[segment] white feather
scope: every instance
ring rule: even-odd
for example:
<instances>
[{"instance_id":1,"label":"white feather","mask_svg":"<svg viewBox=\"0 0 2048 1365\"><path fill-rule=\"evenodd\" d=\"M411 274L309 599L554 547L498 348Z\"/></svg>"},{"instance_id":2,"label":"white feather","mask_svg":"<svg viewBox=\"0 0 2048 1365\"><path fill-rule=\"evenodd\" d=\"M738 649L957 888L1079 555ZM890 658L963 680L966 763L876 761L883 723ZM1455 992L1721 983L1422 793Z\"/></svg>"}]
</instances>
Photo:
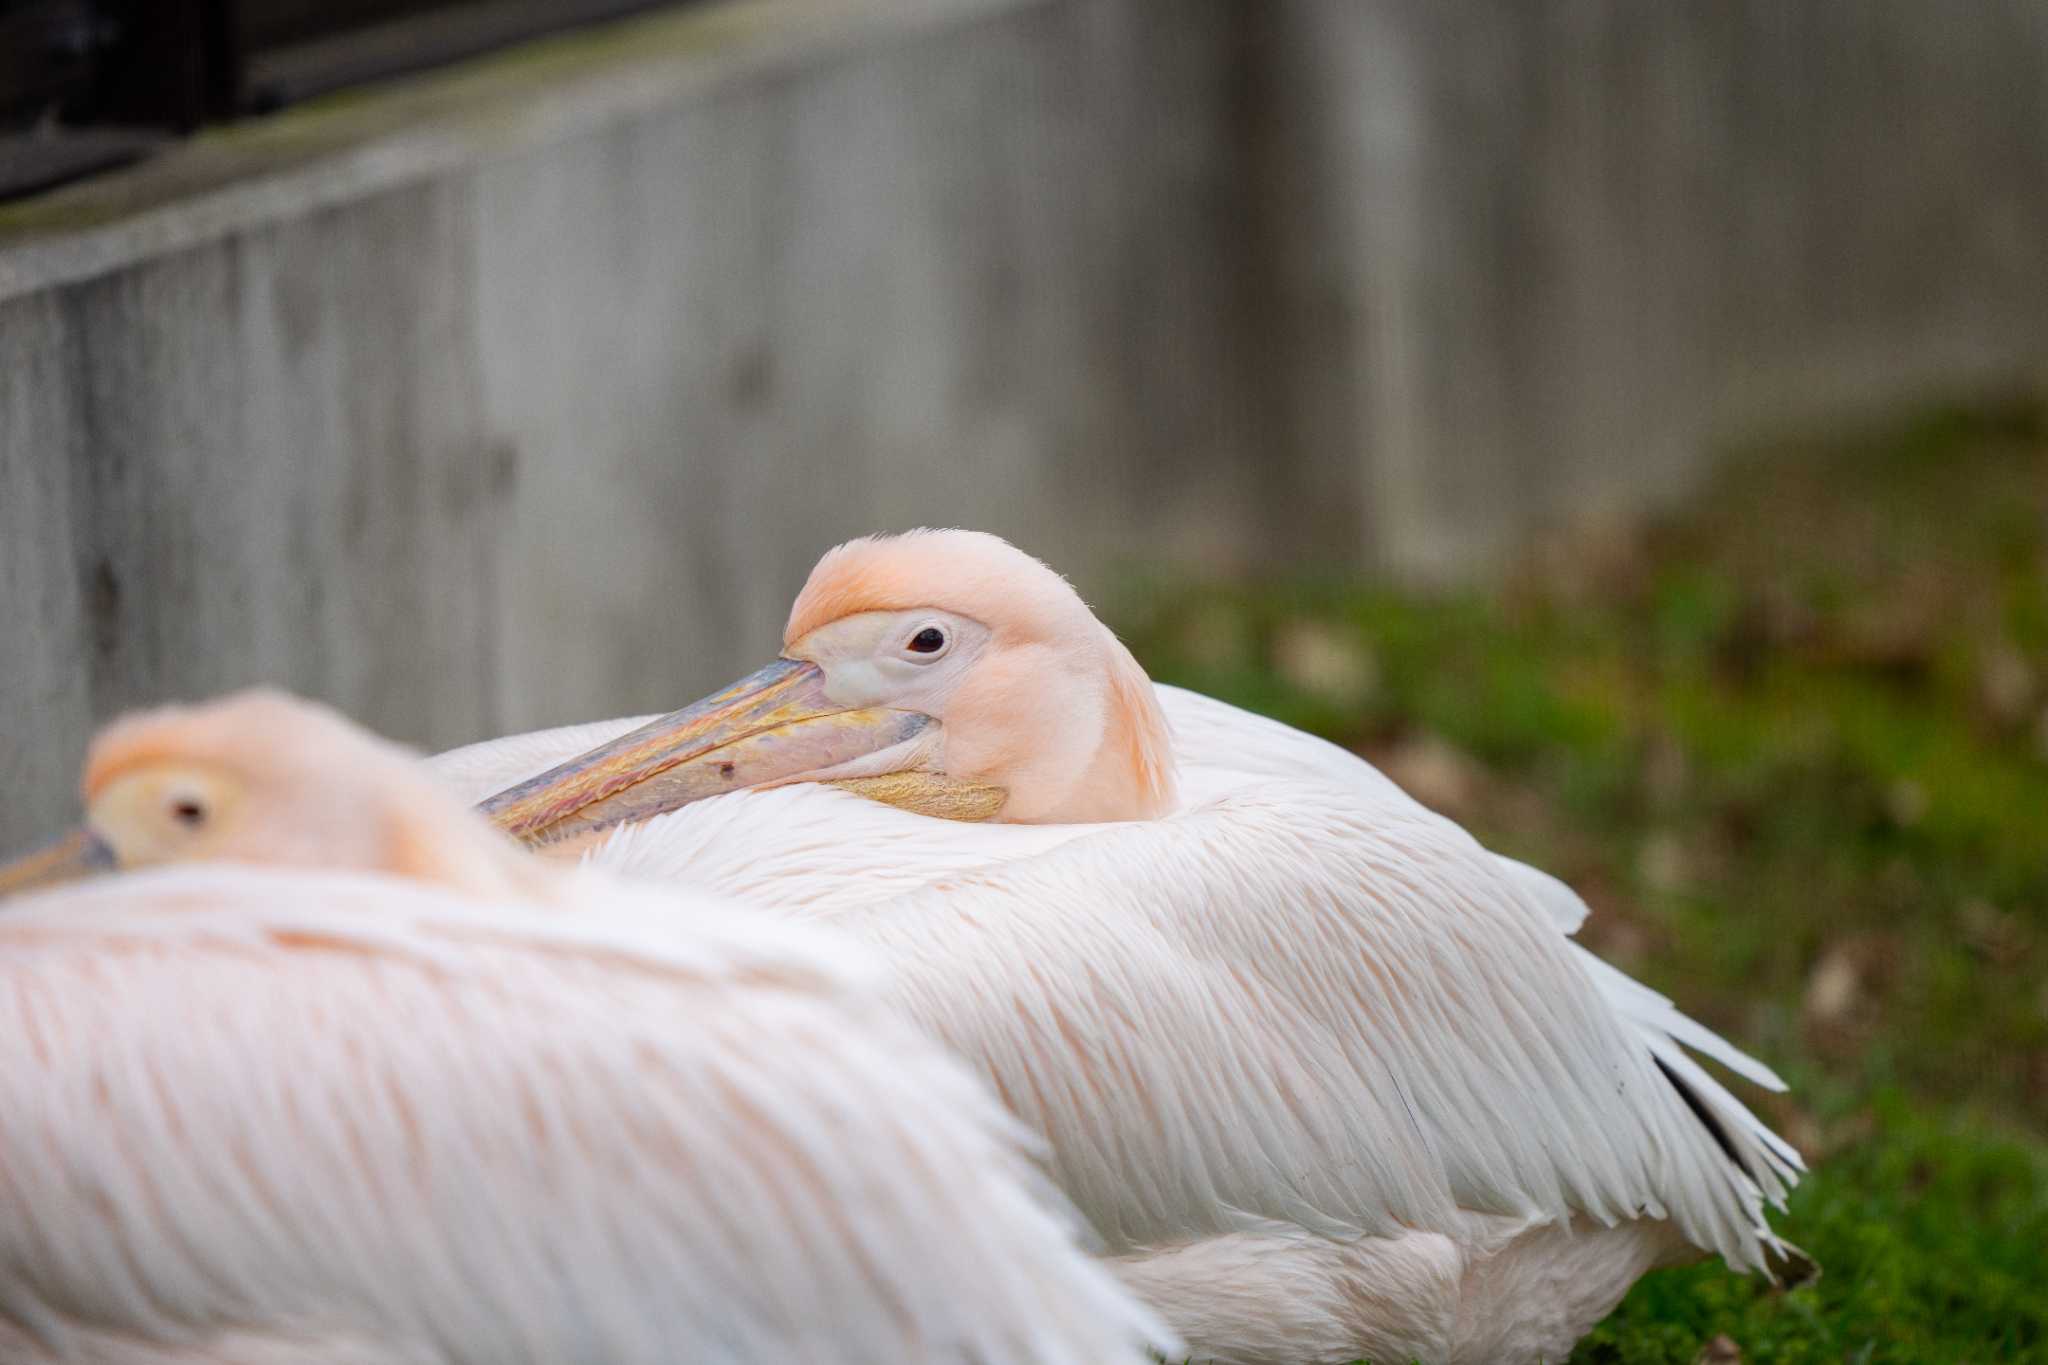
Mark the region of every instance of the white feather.
<instances>
[{"instance_id":1,"label":"white feather","mask_svg":"<svg viewBox=\"0 0 2048 1365\"><path fill-rule=\"evenodd\" d=\"M14 903L0 925L0 1350L7 1360L302 1365L708 1361L1136 1362L1169 1339L1072 1241L1072 1222L1026 1156L1030 1142L963 1069L890 1017L862 985L861 953L825 932L780 927L677 892L628 890L587 874L577 891L582 914L459 899L381 878L214 867L129 876Z\"/></svg>"},{"instance_id":2,"label":"white feather","mask_svg":"<svg viewBox=\"0 0 2048 1365\"><path fill-rule=\"evenodd\" d=\"M1160 687L1179 763L1181 809L1163 820L1092 826L961 825L932 821L810 785L740 794L694 805L614 835L589 860L621 874L710 887L789 915L826 920L880 953L906 1012L983 1069L1010 1107L1050 1140L1055 1178L1125 1259L1127 1278L1218 1359L1283 1360L1247 1342L1286 1320L1275 1340L1328 1341L1333 1361L1359 1346L1470 1361L1555 1357L1608 1308L1636 1275L1671 1254L1670 1233L1752 1271L1790 1253L1763 1217L1801 1170L1797 1154L1681 1051L1689 1045L1759 1084L1782 1087L1772 1072L1569 940L1587 914L1581 898L1551 875L1490 852L1351 753L1206 697ZM479 794L511 783L631 724L589 727L558 750L469 751L464 770ZM1321 1311L1281 1309L1233 1330L1218 1317L1252 1264L1266 1266ZM1438 1257L1442 1238L1466 1305L1443 1308L1414 1279ZM1582 1256L1558 1249L1605 1226L1618 1229ZM1712 1117L1734 1156L1686 1102L1681 1085ZM1561 1288L1568 1264L1587 1288L1576 1297ZM1501 1323L1537 1323L1518 1338Z\"/></svg>"}]
</instances>

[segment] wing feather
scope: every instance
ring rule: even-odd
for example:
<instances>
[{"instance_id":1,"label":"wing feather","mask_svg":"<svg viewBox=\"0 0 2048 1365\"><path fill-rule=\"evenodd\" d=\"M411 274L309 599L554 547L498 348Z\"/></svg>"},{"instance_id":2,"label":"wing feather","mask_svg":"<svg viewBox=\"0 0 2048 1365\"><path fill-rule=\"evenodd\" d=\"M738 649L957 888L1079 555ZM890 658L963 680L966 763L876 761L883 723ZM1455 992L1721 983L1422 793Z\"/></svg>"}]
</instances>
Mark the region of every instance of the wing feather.
<instances>
[{"instance_id":1,"label":"wing feather","mask_svg":"<svg viewBox=\"0 0 2048 1365\"><path fill-rule=\"evenodd\" d=\"M0 935L0 1340L28 1336L45 1358L131 1358L107 1343L162 1346L141 1358L341 1359L321 1343L363 1342L366 1358L451 1362L897 1360L1133 1361L1161 1334L1100 1267L1074 1250L1064 1203L1048 1193L1019 1128L963 1069L889 1015L840 964L854 951L826 935L728 915L672 894L634 898L585 916L457 900L381 879L210 869L132 876L11 906Z\"/></svg>"},{"instance_id":2,"label":"wing feather","mask_svg":"<svg viewBox=\"0 0 2048 1365\"><path fill-rule=\"evenodd\" d=\"M1459 1209L1566 1221L1575 1209L1604 1222L1663 1215L1737 1266L1760 1269L1776 1242L1761 1214L1762 1190L1659 1071L1660 1045L1607 1000L1550 919L1531 911L1501 862L1438 819L1405 820L1313 783L1266 782L1256 790L1157 822L1098 827L1083 838L901 898L832 915L891 961L895 993L912 1015L984 1067L1024 1118L1051 1138L1057 1177L1120 1250L1232 1231L1232 1214L1355 1233L1450 1227ZM1760 1126L1660 1035L1687 1085L1748 1144L1765 1176L1784 1176L1781 1150L1756 1134Z\"/></svg>"}]
</instances>

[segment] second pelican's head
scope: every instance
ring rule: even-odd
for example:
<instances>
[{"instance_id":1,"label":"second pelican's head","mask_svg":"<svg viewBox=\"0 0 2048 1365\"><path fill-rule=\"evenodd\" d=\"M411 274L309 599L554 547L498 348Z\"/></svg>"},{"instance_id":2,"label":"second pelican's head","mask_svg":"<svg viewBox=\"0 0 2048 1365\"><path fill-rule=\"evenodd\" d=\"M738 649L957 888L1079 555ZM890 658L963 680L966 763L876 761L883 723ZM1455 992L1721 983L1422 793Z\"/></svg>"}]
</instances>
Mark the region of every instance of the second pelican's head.
<instances>
[{"instance_id":1,"label":"second pelican's head","mask_svg":"<svg viewBox=\"0 0 2048 1365\"><path fill-rule=\"evenodd\" d=\"M714 794L800 781L832 781L916 810L970 818L1042 823L1145 819L1165 813L1174 801L1174 776L1165 722L1149 680L1137 663L1059 574L993 535L948 529L855 540L829 551L814 569L789 614L782 657L717 693L489 799L479 807L503 828L530 843L550 843L659 814Z\"/></svg>"},{"instance_id":2,"label":"second pelican's head","mask_svg":"<svg viewBox=\"0 0 2048 1365\"><path fill-rule=\"evenodd\" d=\"M0 868L0 895L50 885L92 873L188 863L215 862L374 872L432 882L465 894L509 898L540 890L550 875L443 791L411 753L356 726L324 706L274 691L251 690L199 705L166 707L120 718L100 732L90 748L81 783L85 819L77 831L41 852Z\"/></svg>"}]
</instances>

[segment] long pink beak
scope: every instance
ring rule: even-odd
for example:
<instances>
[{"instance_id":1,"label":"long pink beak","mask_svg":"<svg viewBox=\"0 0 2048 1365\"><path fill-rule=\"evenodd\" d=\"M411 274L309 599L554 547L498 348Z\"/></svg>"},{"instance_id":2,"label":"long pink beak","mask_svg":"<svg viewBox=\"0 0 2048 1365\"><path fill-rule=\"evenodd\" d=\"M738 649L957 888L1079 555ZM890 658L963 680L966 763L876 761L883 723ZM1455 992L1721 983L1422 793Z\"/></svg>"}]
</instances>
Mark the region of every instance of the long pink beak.
<instances>
[{"instance_id":1,"label":"long pink beak","mask_svg":"<svg viewBox=\"0 0 2048 1365\"><path fill-rule=\"evenodd\" d=\"M884 708L849 708L826 696L824 674L814 663L782 658L712 695L484 800L477 809L509 834L531 845L550 844L657 815L714 795L804 778L911 741L936 723L929 715Z\"/></svg>"}]
</instances>

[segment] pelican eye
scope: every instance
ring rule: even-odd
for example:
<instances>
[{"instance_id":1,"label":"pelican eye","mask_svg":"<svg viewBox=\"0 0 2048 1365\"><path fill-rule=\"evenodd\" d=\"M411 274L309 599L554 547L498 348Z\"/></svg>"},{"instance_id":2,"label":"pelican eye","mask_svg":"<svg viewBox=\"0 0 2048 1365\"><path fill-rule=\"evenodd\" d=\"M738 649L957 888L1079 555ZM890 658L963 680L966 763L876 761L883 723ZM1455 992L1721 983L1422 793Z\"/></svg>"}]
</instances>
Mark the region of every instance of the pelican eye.
<instances>
[{"instance_id":1,"label":"pelican eye","mask_svg":"<svg viewBox=\"0 0 2048 1365\"><path fill-rule=\"evenodd\" d=\"M195 797L187 796L173 798L167 807L171 817L176 823L189 829L195 829L204 825L207 818L207 811L203 802Z\"/></svg>"},{"instance_id":2,"label":"pelican eye","mask_svg":"<svg viewBox=\"0 0 2048 1365\"><path fill-rule=\"evenodd\" d=\"M913 652L928 654L936 653L945 647L946 638L943 632L937 628L928 626L919 631L909 642L908 647Z\"/></svg>"}]
</instances>

